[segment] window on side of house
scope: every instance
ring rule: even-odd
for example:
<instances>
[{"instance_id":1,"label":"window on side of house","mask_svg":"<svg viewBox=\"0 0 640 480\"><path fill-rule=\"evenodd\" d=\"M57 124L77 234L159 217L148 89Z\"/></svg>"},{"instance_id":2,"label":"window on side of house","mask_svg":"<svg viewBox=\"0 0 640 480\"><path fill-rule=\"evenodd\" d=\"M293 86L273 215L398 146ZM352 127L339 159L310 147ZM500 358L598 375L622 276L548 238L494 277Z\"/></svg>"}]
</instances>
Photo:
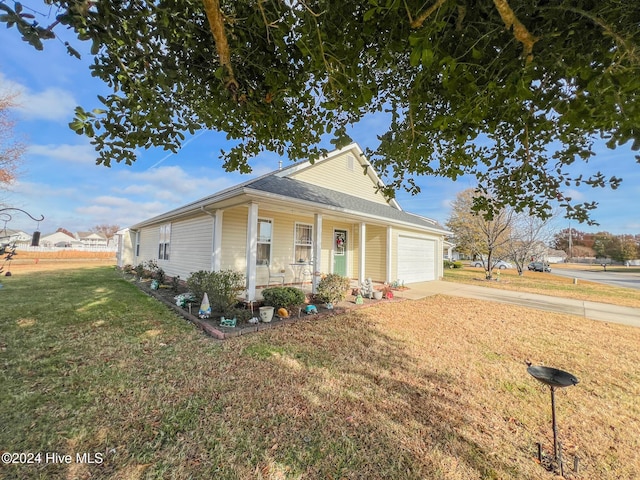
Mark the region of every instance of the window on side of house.
<instances>
[{"instance_id":1,"label":"window on side of house","mask_svg":"<svg viewBox=\"0 0 640 480\"><path fill-rule=\"evenodd\" d=\"M136 233L135 240L136 244L135 245L135 255L136 257L140 256L140 233L138 230Z\"/></svg>"},{"instance_id":2,"label":"window on side of house","mask_svg":"<svg viewBox=\"0 0 640 480\"><path fill-rule=\"evenodd\" d=\"M295 235L294 246L295 262L311 263L313 256L312 252L313 246L313 226L309 224L295 223Z\"/></svg>"},{"instance_id":3,"label":"window on side of house","mask_svg":"<svg viewBox=\"0 0 640 480\"><path fill-rule=\"evenodd\" d=\"M271 219L258 218L257 259L257 265L269 265L271 261L271 250L273 230L273 223Z\"/></svg>"},{"instance_id":4,"label":"window on side of house","mask_svg":"<svg viewBox=\"0 0 640 480\"><path fill-rule=\"evenodd\" d=\"M170 248L171 224L160 225L159 239L158 260L169 260Z\"/></svg>"}]
</instances>

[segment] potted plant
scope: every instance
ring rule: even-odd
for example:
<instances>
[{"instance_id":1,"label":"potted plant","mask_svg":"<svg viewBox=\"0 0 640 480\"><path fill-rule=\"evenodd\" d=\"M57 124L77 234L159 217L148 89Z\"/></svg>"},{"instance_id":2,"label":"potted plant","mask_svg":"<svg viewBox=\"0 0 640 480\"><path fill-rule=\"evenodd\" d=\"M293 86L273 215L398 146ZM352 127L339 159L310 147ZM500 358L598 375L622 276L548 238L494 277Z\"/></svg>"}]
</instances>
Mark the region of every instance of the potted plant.
<instances>
[{"instance_id":1,"label":"potted plant","mask_svg":"<svg viewBox=\"0 0 640 480\"><path fill-rule=\"evenodd\" d=\"M318 285L317 292L318 297L321 301L325 302L328 308L332 308L337 303L345 299L350 285L349 279L338 274L328 274L322 278Z\"/></svg>"}]
</instances>

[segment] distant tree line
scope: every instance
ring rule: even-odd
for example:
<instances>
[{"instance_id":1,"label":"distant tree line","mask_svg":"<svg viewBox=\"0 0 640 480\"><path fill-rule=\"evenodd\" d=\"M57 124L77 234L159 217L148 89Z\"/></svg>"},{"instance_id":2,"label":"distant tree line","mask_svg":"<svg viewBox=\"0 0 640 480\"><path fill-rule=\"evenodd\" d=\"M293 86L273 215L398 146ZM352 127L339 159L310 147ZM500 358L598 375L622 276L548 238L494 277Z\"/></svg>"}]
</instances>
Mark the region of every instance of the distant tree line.
<instances>
[{"instance_id":1,"label":"distant tree line","mask_svg":"<svg viewBox=\"0 0 640 480\"><path fill-rule=\"evenodd\" d=\"M640 258L640 234L626 234L616 235L605 231L594 233L588 233L577 230L573 228L566 228L555 234L553 238L552 246L557 249L565 251L569 257L583 257L594 256L598 258L610 258L615 261L624 262L634 259Z\"/></svg>"}]
</instances>

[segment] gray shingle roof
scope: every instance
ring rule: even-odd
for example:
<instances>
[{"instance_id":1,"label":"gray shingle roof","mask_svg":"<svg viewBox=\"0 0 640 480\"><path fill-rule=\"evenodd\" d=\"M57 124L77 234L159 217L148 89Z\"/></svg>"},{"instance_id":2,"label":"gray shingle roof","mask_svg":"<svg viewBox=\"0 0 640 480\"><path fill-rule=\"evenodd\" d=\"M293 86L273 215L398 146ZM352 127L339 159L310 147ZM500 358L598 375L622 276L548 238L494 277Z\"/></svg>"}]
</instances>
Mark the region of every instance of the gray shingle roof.
<instances>
[{"instance_id":1,"label":"gray shingle roof","mask_svg":"<svg viewBox=\"0 0 640 480\"><path fill-rule=\"evenodd\" d=\"M383 218L390 220L408 223L424 228L444 230L437 222L399 210L388 205L370 201L351 195L289 178L284 178L274 175L268 175L247 183L244 188L256 190L269 193L283 195L291 198L309 201L320 205L338 208Z\"/></svg>"},{"instance_id":2,"label":"gray shingle roof","mask_svg":"<svg viewBox=\"0 0 640 480\"><path fill-rule=\"evenodd\" d=\"M178 208L139 223L130 227L134 229L179 215L184 214L235 196L252 191L280 195L293 199L298 199L314 203L321 207L333 208L359 214L375 217L389 221L412 225L421 229L435 230L445 234L449 233L446 229L435 221L421 216L405 212L389 205L362 199L356 196L322 187L284 176L288 170L293 170L297 165L293 165L284 169L268 173L259 177L228 188L209 196L182 206Z\"/></svg>"}]
</instances>

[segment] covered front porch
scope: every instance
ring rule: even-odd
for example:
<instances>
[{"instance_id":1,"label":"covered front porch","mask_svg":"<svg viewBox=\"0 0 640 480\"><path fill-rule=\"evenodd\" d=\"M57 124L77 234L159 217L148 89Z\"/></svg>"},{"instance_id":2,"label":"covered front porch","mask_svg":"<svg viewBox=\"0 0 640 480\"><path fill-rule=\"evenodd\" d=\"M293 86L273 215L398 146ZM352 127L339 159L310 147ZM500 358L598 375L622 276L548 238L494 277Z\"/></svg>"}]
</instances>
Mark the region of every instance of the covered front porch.
<instances>
[{"instance_id":1,"label":"covered front porch","mask_svg":"<svg viewBox=\"0 0 640 480\"><path fill-rule=\"evenodd\" d=\"M308 293L314 293L323 274L334 273L350 278L354 288L360 285L369 277L379 283L391 281L391 228L317 211L310 214L301 211L288 213L276 210L271 206L260 207L256 202L247 205L247 235L246 260L247 300L258 300L260 291L269 286L286 285L295 286Z\"/></svg>"}]
</instances>

